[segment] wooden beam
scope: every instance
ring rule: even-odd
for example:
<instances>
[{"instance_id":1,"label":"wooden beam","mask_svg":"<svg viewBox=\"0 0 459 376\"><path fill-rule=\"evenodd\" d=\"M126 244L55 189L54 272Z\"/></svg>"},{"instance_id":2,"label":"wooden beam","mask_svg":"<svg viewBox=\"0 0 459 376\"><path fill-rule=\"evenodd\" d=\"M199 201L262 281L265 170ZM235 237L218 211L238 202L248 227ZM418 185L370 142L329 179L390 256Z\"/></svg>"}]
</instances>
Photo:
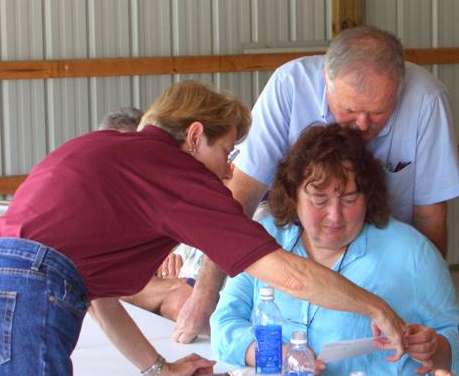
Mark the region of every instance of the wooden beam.
<instances>
[{"instance_id":1,"label":"wooden beam","mask_svg":"<svg viewBox=\"0 0 459 376\"><path fill-rule=\"evenodd\" d=\"M268 70L274 69L283 63L306 54L302 53L283 53L279 54L261 54L194 56L168 57L136 58L81 59L65 60L23 61L0 62L0 79L32 79L55 78L82 77L125 76L203 73L234 72ZM311 52L306 55L320 54L321 52Z\"/></svg>"},{"instance_id":2,"label":"wooden beam","mask_svg":"<svg viewBox=\"0 0 459 376\"><path fill-rule=\"evenodd\" d=\"M28 175L12 175L8 176L1 176L0 179L0 195L6 195L13 194L19 185L24 181L27 176Z\"/></svg>"},{"instance_id":3,"label":"wooden beam","mask_svg":"<svg viewBox=\"0 0 459 376\"><path fill-rule=\"evenodd\" d=\"M412 62L420 65L451 64L459 64L459 48L433 48L429 49L405 49L405 59Z\"/></svg>"},{"instance_id":4,"label":"wooden beam","mask_svg":"<svg viewBox=\"0 0 459 376\"><path fill-rule=\"evenodd\" d=\"M332 0L332 35L334 36L343 30L349 28L361 25L364 23L365 7L365 0Z\"/></svg>"},{"instance_id":5,"label":"wooden beam","mask_svg":"<svg viewBox=\"0 0 459 376\"><path fill-rule=\"evenodd\" d=\"M319 51L305 52L262 54L225 55L138 58L77 59L66 60L14 61L0 61L0 80L17 80L82 77L130 76L139 75L183 74L200 73L248 72L273 70L287 61L303 56L322 54L324 53ZM459 48L437 48L435 49L406 49L406 59L419 64L459 64Z\"/></svg>"}]
</instances>

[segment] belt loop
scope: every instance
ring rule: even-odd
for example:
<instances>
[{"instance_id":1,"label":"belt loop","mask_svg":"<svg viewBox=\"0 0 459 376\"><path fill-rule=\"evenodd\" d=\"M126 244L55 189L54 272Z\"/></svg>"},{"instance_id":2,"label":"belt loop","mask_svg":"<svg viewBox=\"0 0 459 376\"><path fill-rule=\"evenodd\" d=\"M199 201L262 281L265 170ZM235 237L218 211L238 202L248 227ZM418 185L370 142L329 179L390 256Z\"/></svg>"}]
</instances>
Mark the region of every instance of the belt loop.
<instances>
[{"instance_id":1,"label":"belt loop","mask_svg":"<svg viewBox=\"0 0 459 376\"><path fill-rule=\"evenodd\" d=\"M39 245L38 248L35 259L32 264L31 269L35 271L39 271L40 268L48 251L48 248L41 245Z\"/></svg>"}]
</instances>

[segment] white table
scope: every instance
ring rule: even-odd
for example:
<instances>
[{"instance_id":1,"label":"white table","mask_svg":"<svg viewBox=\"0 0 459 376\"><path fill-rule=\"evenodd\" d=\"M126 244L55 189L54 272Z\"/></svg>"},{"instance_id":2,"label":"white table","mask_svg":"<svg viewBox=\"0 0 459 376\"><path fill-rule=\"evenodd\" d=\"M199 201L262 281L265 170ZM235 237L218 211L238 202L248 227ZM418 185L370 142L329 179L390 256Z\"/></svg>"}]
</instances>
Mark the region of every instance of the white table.
<instances>
[{"instance_id":1,"label":"white table","mask_svg":"<svg viewBox=\"0 0 459 376\"><path fill-rule=\"evenodd\" d=\"M139 375L138 369L129 362L109 341L96 322L87 314L84 320L80 337L72 356L74 376L86 376L105 375L118 376ZM170 362L194 352L209 359L214 359L208 338L202 337L192 344L179 344L170 339L175 323L164 318L128 304L124 304L131 316L145 335L159 352ZM219 362L214 367L214 373L222 373L235 368L227 364Z\"/></svg>"}]
</instances>

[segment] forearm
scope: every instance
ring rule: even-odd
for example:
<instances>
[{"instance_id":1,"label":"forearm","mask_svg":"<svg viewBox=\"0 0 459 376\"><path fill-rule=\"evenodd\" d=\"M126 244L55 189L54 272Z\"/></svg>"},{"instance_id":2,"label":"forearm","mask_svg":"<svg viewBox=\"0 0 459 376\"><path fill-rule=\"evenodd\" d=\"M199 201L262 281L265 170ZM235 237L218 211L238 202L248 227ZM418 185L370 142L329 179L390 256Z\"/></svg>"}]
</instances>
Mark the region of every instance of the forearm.
<instances>
[{"instance_id":1,"label":"forearm","mask_svg":"<svg viewBox=\"0 0 459 376\"><path fill-rule=\"evenodd\" d=\"M147 368L156 361L158 354L154 348L144 336L138 327L118 300L118 298L101 298L92 301L89 311L92 316L99 324L109 339L118 349L124 356L141 370L143 370Z\"/></svg>"},{"instance_id":2,"label":"forearm","mask_svg":"<svg viewBox=\"0 0 459 376\"><path fill-rule=\"evenodd\" d=\"M193 289L192 295L197 296L204 297L215 303L215 305L218 300L218 295L221 288L224 282L226 275L221 269L206 256L203 256L203 262L201 267L199 273L197 280Z\"/></svg>"},{"instance_id":3,"label":"forearm","mask_svg":"<svg viewBox=\"0 0 459 376\"><path fill-rule=\"evenodd\" d=\"M433 361L433 369L442 369L451 370L451 349L448 340L444 336L440 335L438 337L438 346L436 351L432 359Z\"/></svg>"},{"instance_id":4,"label":"forearm","mask_svg":"<svg viewBox=\"0 0 459 376\"><path fill-rule=\"evenodd\" d=\"M335 272L309 259L305 259L284 251L278 250L262 258L247 268L247 272L277 288L301 299L307 300L312 303L331 309L354 312L375 318L392 311L383 300L362 289Z\"/></svg>"},{"instance_id":5,"label":"forearm","mask_svg":"<svg viewBox=\"0 0 459 376\"><path fill-rule=\"evenodd\" d=\"M268 188L268 187L248 175L247 175L237 168L234 168L233 177L225 184L232 192L234 199L238 201L242 205L244 212L248 217L252 217L258 205L262 199Z\"/></svg>"},{"instance_id":6,"label":"forearm","mask_svg":"<svg viewBox=\"0 0 459 376\"><path fill-rule=\"evenodd\" d=\"M189 297L181 308L176 321L176 326L173 335L175 341L183 343L188 343L195 339L197 335L209 331L209 317L215 309L219 296L219 292L225 278L225 274L211 261L206 257L204 257L196 283Z\"/></svg>"},{"instance_id":7,"label":"forearm","mask_svg":"<svg viewBox=\"0 0 459 376\"><path fill-rule=\"evenodd\" d=\"M436 204L431 205L415 206L414 211L414 221L413 223L417 230L427 237L437 248L445 259L447 252L447 202L441 202Z\"/></svg>"}]
</instances>

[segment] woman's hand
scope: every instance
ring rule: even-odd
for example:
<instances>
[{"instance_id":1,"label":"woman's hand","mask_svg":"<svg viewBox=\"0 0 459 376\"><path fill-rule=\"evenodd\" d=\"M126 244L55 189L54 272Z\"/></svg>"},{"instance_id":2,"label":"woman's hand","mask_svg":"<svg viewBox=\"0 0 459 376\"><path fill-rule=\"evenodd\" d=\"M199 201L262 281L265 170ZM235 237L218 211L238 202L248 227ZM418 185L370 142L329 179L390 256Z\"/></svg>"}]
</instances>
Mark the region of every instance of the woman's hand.
<instances>
[{"instance_id":1,"label":"woman's hand","mask_svg":"<svg viewBox=\"0 0 459 376\"><path fill-rule=\"evenodd\" d=\"M161 376L181 376L204 375L212 375L215 362L206 359L197 354L193 353L172 363L166 363L161 371Z\"/></svg>"},{"instance_id":2,"label":"woman's hand","mask_svg":"<svg viewBox=\"0 0 459 376\"><path fill-rule=\"evenodd\" d=\"M181 256L174 253L170 253L157 270L156 275L160 278L177 278L181 269L183 265L183 260Z\"/></svg>"},{"instance_id":3,"label":"woman's hand","mask_svg":"<svg viewBox=\"0 0 459 376\"><path fill-rule=\"evenodd\" d=\"M454 374L452 372L440 369L439 369L434 372L434 376L454 376Z\"/></svg>"},{"instance_id":4,"label":"woman's hand","mask_svg":"<svg viewBox=\"0 0 459 376\"><path fill-rule=\"evenodd\" d=\"M314 375L321 375L321 373L325 370L326 366L324 362L318 359L315 359L315 366Z\"/></svg>"},{"instance_id":5,"label":"woman's hand","mask_svg":"<svg viewBox=\"0 0 459 376\"><path fill-rule=\"evenodd\" d=\"M404 336L404 341L406 352L414 359L418 361L422 364L422 367L418 368L416 372L423 374L431 371L434 367L434 357L437 351L439 343L439 337L433 329L419 324L411 324L407 326L407 330Z\"/></svg>"}]
</instances>

